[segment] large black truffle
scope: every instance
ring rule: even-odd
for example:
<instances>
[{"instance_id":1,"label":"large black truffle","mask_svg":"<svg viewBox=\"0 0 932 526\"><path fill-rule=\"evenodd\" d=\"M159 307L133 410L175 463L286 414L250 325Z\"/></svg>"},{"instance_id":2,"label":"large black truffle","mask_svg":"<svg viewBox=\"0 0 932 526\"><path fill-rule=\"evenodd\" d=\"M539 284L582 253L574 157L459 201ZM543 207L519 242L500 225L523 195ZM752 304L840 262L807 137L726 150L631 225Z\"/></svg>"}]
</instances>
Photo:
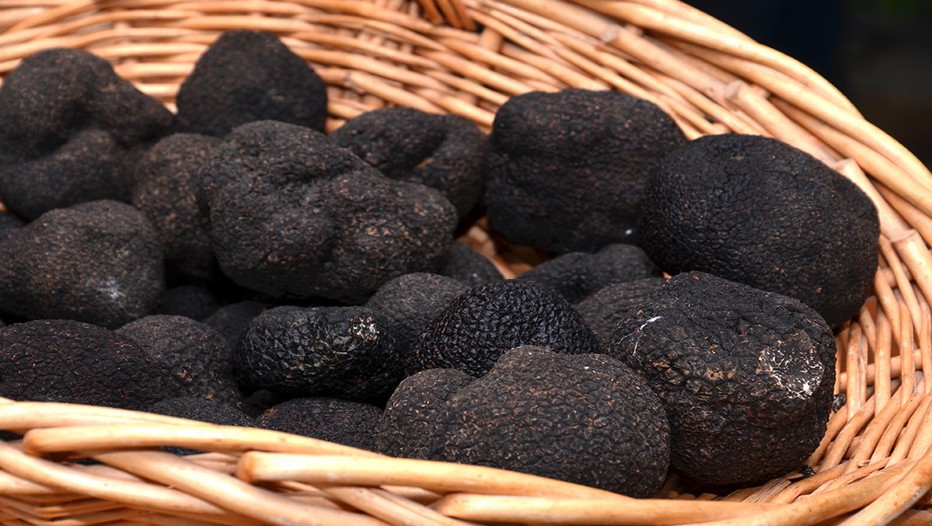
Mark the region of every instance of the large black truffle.
<instances>
[{"instance_id":1,"label":"large black truffle","mask_svg":"<svg viewBox=\"0 0 932 526\"><path fill-rule=\"evenodd\" d=\"M406 450L421 458L496 467L579 483L638 497L647 497L657 491L666 477L670 457L669 428L663 408L657 396L637 374L622 363L603 355L563 355L532 347L521 347L505 353L494 367L483 377L458 387L436 387L437 381L451 376L427 371L404 380L388 402L379 433L389 434L388 441L413 441L414 447ZM433 430L425 429L423 417L431 419Z\"/></svg>"},{"instance_id":2,"label":"large black truffle","mask_svg":"<svg viewBox=\"0 0 932 526\"><path fill-rule=\"evenodd\" d=\"M303 298L317 296L349 303L361 303L380 286L398 275L432 269L448 248L456 222L454 207L435 190L418 184L391 180L345 149L339 147L319 132L293 125L267 121L237 127L224 145L216 149L210 163L207 192L214 252L224 273L240 285L278 297Z\"/></svg>"},{"instance_id":3,"label":"large black truffle","mask_svg":"<svg viewBox=\"0 0 932 526\"><path fill-rule=\"evenodd\" d=\"M697 272L676 275L652 292L648 298L617 326L610 354L628 363L642 375L662 399L672 430L672 465L696 480L712 485L751 484L787 474L799 468L822 440L831 408L835 378L835 341L829 326L814 310L794 299Z\"/></svg>"},{"instance_id":4,"label":"large black truffle","mask_svg":"<svg viewBox=\"0 0 932 526\"><path fill-rule=\"evenodd\" d=\"M833 326L855 316L871 289L877 266L879 222L874 204L857 186L809 154L774 139L745 135L722 135L699 138L671 154L650 181L645 197L641 224L644 250L663 270L671 274L694 270L706 272L734 281L797 298L814 308Z\"/></svg>"},{"instance_id":5,"label":"large black truffle","mask_svg":"<svg viewBox=\"0 0 932 526\"><path fill-rule=\"evenodd\" d=\"M473 288L453 300L425 330L413 352L413 365L408 373L434 368L455 368L477 377L486 374L505 351L521 345L540 346L559 353L576 354L599 352L598 341L577 313L561 296L551 289L532 281L507 280Z\"/></svg>"},{"instance_id":6,"label":"large black truffle","mask_svg":"<svg viewBox=\"0 0 932 526\"><path fill-rule=\"evenodd\" d=\"M383 108L364 113L346 123L330 135L336 143L349 149L366 162L376 167L388 178L419 183L437 189L456 207L458 215L462 220L475 206L483 193L482 164L487 148L486 137L474 123L460 116L432 114L411 108Z\"/></svg>"},{"instance_id":7,"label":"large black truffle","mask_svg":"<svg viewBox=\"0 0 932 526\"><path fill-rule=\"evenodd\" d=\"M327 110L326 85L309 64L295 54L273 34L251 31L235 30L226 32L216 39L197 61L194 69L181 85L177 96L178 126L181 131L223 137L238 125L261 120L273 120L291 123L323 131Z\"/></svg>"},{"instance_id":8,"label":"large black truffle","mask_svg":"<svg viewBox=\"0 0 932 526\"><path fill-rule=\"evenodd\" d=\"M218 138L194 134L174 134L159 141L142 158L137 165L136 172L137 183L132 195L132 204L145 215L157 230L168 268L189 279L204 281L211 277L216 266L211 250L209 234L209 219L206 207L200 192L202 174L210 154L222 141Z\"/></svg>"},{"instance_id":9,"label":"large black truffle","mask_svg":"<svg viewBox=\"0 0 932 526\"><path fill-rule=\"evenodd\" d=\"M234 362L237 372L248 386L295 396L325 395L362 401L384 402L403 377L403 367L396 351L396 338L373 310L361 307L316 307L308 308L285 306L266 310L253 319L234 353Z\"/></svg>"},{"instance_id":10,"label":"large black truffle","mask_svg":"<svg viewBox=\"0 0 932 526\"><path fill-rule=\"evenodd\" d=\"M130 340L102 327L72 320L40 320L16 324L0 329L0 396L20 400L65 402L139 410L143 410L164 398L178 396L182 387L170 372L169 367L150 356Z\"/></svg>"},{"instance_id":11,"label":"large black truffle","mask_svg":"<svg viewBox=\"0 0 932 526\"><path fill-rule=\"evenodd\" d=\"M47 212L31 223L8 234L6 240L0 243L0 310L28 319L57 318L73 319L114 328L154 311L164 290L164 274L160 248L156 232L142 214L130 205L112 201L93 201Z\"/></svg>"},{"instance_id":12,"label":"large black truffle","mask_svg":"<svg viewBox=\"0 0 932 526\"><path fill-rule=\"evenodd\" d=\"M160 103L139 91L128 82L118 77L108 62L85 51L70 49L50 49L27 57L6 77L0 89L0 193L9 209L28 219L35 219L44 212L86 201L105 199L128 201L133 188L135 163L149 145L170 131L174 116Z\"/></svg>"},{"instance_id":13,"label":"large black truffle","mask_svg":"<svg viewBox=\"0 0 932 526\"><path fill-rule=\"evenodd\" d=\"M649 176L665 155L685 142L686 138L669 116L652 103L619 92L569 89L556 93L532 92L510 98L497 112L490 137L492 149L486 167L486 203L492 228L514 243L536 247L554 253L577 251L590 252L610 243L635 243L638 238L635 230L643 190Z\"/></svg>"},{"instance_id":14,"label":"large black truffle","mask_svg":"<svg viewBox=\"0 0 932 526\"><path fill-rule=\"evenodd\" d=\"M545 262L520 275L517 279L537 281L554 289L571 303L578 303L588 296L609 285L651 277L660 277L661 273L640 247L624 244L611 244L594 253L573 252L565 254Z\"/></svg>"},{"instance_id":15,"label":"large black truffle","mask_svg":"<svg viewBox=\"0 0 932 526\"><path fill-rule=\"evenodd\" d=\"M614 284L603 288L578 303L574 307L598 339L603 350L610 348L616 325L628 316L628 311L646 301L652 291L663 283L663 278L646 278Z\"/></svg>"},{"instance_id":16,"label":"large black truffle","mask_svg":"<svg viewBox=\"0 0 932 526\"><path fill-rule=\"evenodd\" d=\"M468 246L461 243L456 242L451 244L449 249L443 259L438 272L441 275L456 279L471 287L486 284L504 279L501 273L495 265L485 257Z\"/></svg>"},{"instance_id":17,"label":"large black truffle","mask_svg":"<svg viewBox=\"0 0 932 526\"><path fill-rule=\"evenodd\" d=\"M310 398L295 398L277 405L263 412L258 418L258 427L304 436L367 450L374 450L375 433L383 411L378 407L368 403L325 397L312 397Z\"/></svg>"}]
</instances>

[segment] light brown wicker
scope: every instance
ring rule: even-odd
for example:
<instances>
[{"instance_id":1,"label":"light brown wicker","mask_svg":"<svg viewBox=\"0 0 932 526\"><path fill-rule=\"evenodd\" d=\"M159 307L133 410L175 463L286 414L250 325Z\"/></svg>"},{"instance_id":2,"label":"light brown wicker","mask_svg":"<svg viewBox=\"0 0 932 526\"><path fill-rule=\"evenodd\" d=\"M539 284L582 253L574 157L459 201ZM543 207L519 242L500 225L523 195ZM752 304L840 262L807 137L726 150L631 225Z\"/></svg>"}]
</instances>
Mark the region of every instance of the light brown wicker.
<instances>
[{"instance_id":1,"label":"light brown wicker","mask_svg":"<svg viewBox=\"0 0 932 526\"><path fill-rule=\"evenodd\" d=\"M932 176L918 159L883 132L864 120L843 94L802 64L754 42L732 28L675 0L420 0L194 1L156 0L2 0L0 12L0 76L31 52L54 46L85 48L111 60L120 74L170 106L179 84L200 54L222 29L245 28L275 32L296 52L313 63L330 87L330 129L372 107L399 105L462 115L488 129L498 106L512 94L570 86L620 90L653 101L667 111L690 137L731 131L774 136L814 154L858 184L873 200L881 214L881 250L873 294L856 317L838 331L837 392L847 396L831 417L824 440L808 462L817 474L791 473L763 485L720 495L699 493L672 476L655 499L637 500L575 485L486 468L389 458L324 442L262 430L220 427L158 416L95 407L0 400L0 428L26 433L22 442L0 443L0 524L317 524L688 524L932 524L932 384L921 373L932 369ZM531 265L517 249L505 252L477 225L466 238L512 275ZM197 448L211 453L183 458L156 449L163 444ZM81 465L68 461L77 457L98 459L100 465Z\"/></svg>"}]
</instances>

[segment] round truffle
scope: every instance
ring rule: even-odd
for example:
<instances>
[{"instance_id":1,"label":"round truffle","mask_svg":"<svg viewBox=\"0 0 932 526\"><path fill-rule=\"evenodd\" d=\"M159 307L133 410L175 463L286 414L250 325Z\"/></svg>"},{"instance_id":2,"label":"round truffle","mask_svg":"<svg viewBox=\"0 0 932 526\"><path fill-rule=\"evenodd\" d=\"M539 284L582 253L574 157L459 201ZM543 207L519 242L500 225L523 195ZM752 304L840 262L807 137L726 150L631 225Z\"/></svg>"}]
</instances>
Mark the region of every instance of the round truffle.
<instances>
[{"instance_id":1,"label":"round truffle","mask_svg":"<svg viewBox=\"0 0 932 526\"><path fill-rule=\"evenodd\" d=\"M310 398L295 398L277 405L263 412L258 418L258 427L304 436L367 450L374 450L374 437L382 412L379 407L366 403L326 397L314 397Z\"/></svg>"},{"instance_id":2,"label":"round truffle","mask_svg":"<svg viewBox=\"0 0 932 526\"><path fill-rule=\"evenodd\" d=\"M47 211L87 201L105 199L128 201L135 182L135 163L150 144L170 131L174 117L160 102L142 93L127 81L117 76L108 62L85 51L70 49L49 49L26 57L5 79L0 91L0 194L9 209L28 219L34 219Z\"/></svg>"},{"instance_id":3,"label":"round truffle","mask_svg":"<svg viewBox=\"0 0 932 526\"><path fill-rule=\"evenodd\" d=\"M641 302L646 301L651 291L660 286L664 280L659 278L646 278L609 285L590 295L574 306L587 325L596 336L603 350L610 348L616 325L628 316L628 311L637 307Z\"/></svg>"},{"instance_id":4,"label":"round truffle","mask_svg":"<svg viewBox=\"0 0 932 526\"><path fill-rule=\"evenodd\" d=\"M471 287L486 284L504 279L501 273L491 261L473 249L461 243L456 242L451 244L449 249L443 259L438 272L441 275L456 279Z\"/></svg>"},{"instance_id":5,"label":"round truffle","mask_svg":"<svg viewBox=\"0 0 932 526\"><path fill-rule=\"evenodd\" d=\"M833 398L836 344L831 329L814 310L794 299L699 272L678 274L665 282L618 324L609 354L626 362L641 374L660 397L668 414L672 435L672 465L692 478L710 485L751 484L784 475L799 468L816 448L824 434Z\"/></svg>"},{"instance_id":6,"label":"round truffle","mask_svg":"<svg viewBox=\"0 0 932 526\"><path fill-rule=\"evenodd\" d=\"M855 316L871 289L877 267L879 220L871 200L854 184L812 156L775 139L746 135L720 135L698 138L671 154L651 180L645 196L641 226L644 251L665 271L671 274L696 270L799 299L817 310L833 326Z\"/></svg>"},{"instance_id":7,"label":"round truffle","mask_svg":"<svg viewBox=\"0 0 932 526\"><path fill-rule=\"evenodd\" d=\"M485 200L492 228L513 243L532 246L553 253L577 251L592 252L610 243L637 243L636 223L640 212L642 194L648 178L665 155L687 141L673 120L654 104L619 92L567 89L556 93L532 92L512 97L500 107L495 117L490 139L491 152L487 159Z\"/></svg>"},{"instance_id":8,"label":"round truffle","mask_svg":"<svg viewBox=\"0 0 932 526\"><path fill-rule=\"evenodd\" d=\"M598 341L575 310L558 294L550 288L531 281L506 280L473 288L455 299L428 325L413 352L413 366L408 374L430 368L454 368L477 377L486 374L506 350L522 345L533 345L543 347L559 353L576 354L599 352Z\"/></svg>"},{"instance_id":9,"label":"round truffle","mask_svg":"<svg viewBox=\"0 0 932 526\"><path fill-rule=\"evenodd\" d=\"M319 130L323 130L327 114L327 95L325 83L305 60L293 53L275 34L242 30L233 30L224 33L212 43L196 63L194 69L181 85L177 96L178 126L180 131L223 137L236 127L246 123L263 120L281 121Z\"/></svg>"},{"instance_id":10,"label":"round truffle","mask_svg":"<svg viewBox=\"0 0 932 526\"><path fill-rule=\"evenodd\" d=\"M112 201L93 201L47 212L31 223L8 234L6 240L0 243L0 310L28 319L72 319L114 328L152 312L155 308L164 290L164 274L160 248L156 232L142 214L130 205Z\"/></svg>"}]
</instances>

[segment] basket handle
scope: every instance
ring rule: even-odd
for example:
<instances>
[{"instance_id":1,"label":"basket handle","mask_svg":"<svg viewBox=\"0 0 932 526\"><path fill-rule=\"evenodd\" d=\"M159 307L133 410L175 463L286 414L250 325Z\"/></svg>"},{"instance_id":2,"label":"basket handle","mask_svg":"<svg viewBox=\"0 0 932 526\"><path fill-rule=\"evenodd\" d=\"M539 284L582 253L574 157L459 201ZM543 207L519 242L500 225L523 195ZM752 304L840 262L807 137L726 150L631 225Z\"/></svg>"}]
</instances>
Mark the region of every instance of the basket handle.
<instances>
[{"instance_id":1,"label":"basket handle","mask_svg":"<svg viewBox=\"0 0 932 526\"><path fill-rule=\"evenodd\" d=\"M421 8L423 16L429 20L432 24L439 25L445 23L455 28L473 31L477 29L476 24L468 14L461 0L416 0Z\"/></svg>"}]
</instances>

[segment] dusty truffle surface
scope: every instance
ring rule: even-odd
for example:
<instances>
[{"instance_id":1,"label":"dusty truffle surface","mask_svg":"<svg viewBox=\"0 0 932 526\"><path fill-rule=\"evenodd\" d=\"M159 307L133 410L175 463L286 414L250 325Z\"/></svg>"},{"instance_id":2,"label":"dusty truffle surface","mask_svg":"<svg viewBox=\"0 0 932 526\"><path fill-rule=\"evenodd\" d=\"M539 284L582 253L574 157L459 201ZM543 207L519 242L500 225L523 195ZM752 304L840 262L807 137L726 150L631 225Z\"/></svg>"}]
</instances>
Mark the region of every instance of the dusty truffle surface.
<instances>
[{"instance_id":1,"label":"dusty truffle surface","mask_svg":"<svg viewBox=\"0 0 932 526\"><path fill-rule=\"evenodd\" d=\"M711 485L751 484L797 471L824 436L833 398L836 344L831 329L814 310L796 300L695 271L674 276L658 288L617 327L610 353L635 368L659 395L669 416L672 434L672 465L697 481Z\"/></svg>"},{"instance_id":2,"label":"dusty truffle surface","mask_svg":"<svg viewBox=\"0 0 932 526\"><path fill-rule=\"evenodd\" d=\"M296 398L277 405L263 412L258 418L258 427L275 430L368 450L374 450L374 437L382 412L379 407L366 403L326 397L313 397L309 398Z\"/></svg>"},{"instance_id":3,"label":"dusty truffle surface","mask_svg":"<svg viewBox=\"0 0 932 526\"><path fill-rule=\"evenodd\" d=\"M744 135L721 135L699 138L669 155L649 183L645 198L641 224L644 249L660 268L671 274L696 270L796 298L813 307L833 326L855 316L871 289L877 266L879 221L873 202L854 184L811 155L772 138Z\"/></svg>"}]
</instances>

